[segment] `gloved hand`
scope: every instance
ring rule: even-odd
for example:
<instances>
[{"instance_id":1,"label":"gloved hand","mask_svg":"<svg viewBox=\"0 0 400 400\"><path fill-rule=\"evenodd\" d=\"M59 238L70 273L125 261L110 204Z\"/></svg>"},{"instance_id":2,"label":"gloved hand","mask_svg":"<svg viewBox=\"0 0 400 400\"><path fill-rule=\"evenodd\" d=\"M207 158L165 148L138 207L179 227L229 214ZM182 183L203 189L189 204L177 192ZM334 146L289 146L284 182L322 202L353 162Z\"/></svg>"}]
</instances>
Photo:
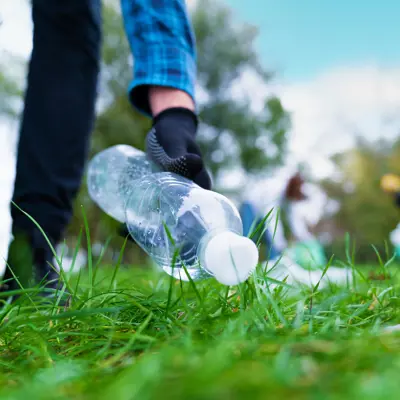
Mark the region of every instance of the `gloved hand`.
<instances>
[{"instance_id":1,"label":"gloved hand","mask_svg":"<svg viewBox=\"0 0 400 400\"><path fill-rule=\"evenodd\" d=\"M163 111L154 118L153 122L153 126L146 138L146 151L150 159L161 167L166 171L175 173L186 177L205 189L211 189L211 179L205 168L200 150L195 140L198 122L196 116L191 110L184 108L171 108Z\"/></svg>"},{"instance_id":2,"label":"gloved hand","mask_svg":"<svg viewBox=\"0 0 400 400\"><path fill-rule=\"evenodd\" d=\"M205 189L211 189L211 179L205 168L199 148L195 141L198 123L196 115L190 110L185 108L171 108L162 112L155 117L153 121L153 126L146 138L146 151L150 159L166 171L175 173L186 177ZM125 224L122 224L117 232L122 236L128 237L128 240L134 242Z\"/></svg>"}]
</instances>

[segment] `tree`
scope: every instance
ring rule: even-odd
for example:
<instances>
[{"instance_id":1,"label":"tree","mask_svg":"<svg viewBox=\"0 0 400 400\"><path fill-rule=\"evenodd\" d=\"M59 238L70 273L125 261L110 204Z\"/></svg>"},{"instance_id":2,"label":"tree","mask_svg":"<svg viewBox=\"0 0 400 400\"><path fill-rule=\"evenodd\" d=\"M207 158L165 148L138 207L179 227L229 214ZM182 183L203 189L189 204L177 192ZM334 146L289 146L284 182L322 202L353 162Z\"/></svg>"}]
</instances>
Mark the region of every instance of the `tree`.
<instances>
[{"instance_id":1,"label":"tree","mask_svg":"<svg viewBox=\"0 0 400 400\"><path fill-rule=\"evenodd\" d=\"M335 248L344 250L343 241L344 233L348 232L357 245L359 258L365 261L371 260L375 256L371 247L372 243L380 248L383 252L385 247L384 241L388 241L390 232L394 229L399 221L399 214L392 197L383 193L380 187L381 176L388 172L400 173L400 140L393 142L387 141L369 142L359 137L356 144L352 150L336 155L332 158L339 173L339 179L328 179L321 183L330 198L338 201L340 208L331 218L331 224L336 232L336 243ZM326 220L321 223L326 225Z\"/></svg>"},{"instance_id":2,"label":"tree","mask_svg":"<svg viewBox=\"0 0 400 400\"><path fill-rule=\"evenodd\" d=\"M235 24L230 11L214 1L205 0L198 2L193 14L193 23L197 40L199 85L205 93L207 101L200 109L200 118L204 127L200 130L199 141L206 159L217 181L218 173L224 168L235 166L242 166L246 172L257 172L268 167L279 165L282 161L286 142L286 133L289 128L289 117L278 98L272 97L266 100L264 110L260 113L252 112L252 98L257 93L251 93L245 98L232 98L232 89L244 73L256 75L260 81L260 85L268 83L271 75L260 63L254 47L254 42L258 31L252 26Z\"/></svg>"},{"instance_id":3,"label":"tree","mask_svg":"<svg viewBox=\"0 0 400 400\"><path fill-rule=\"evenodd\" d=\"M2 62L0 65L0 116L9 118L14 119L18 116L18 103L21 99L22 94L20 89L14 79L9 76L6 72L7 69L5 64L7 63L7 68L8 65L19 66L19 63L17 59L8 55L7 57L3 57Z\"/></svg>"}]
</instances>

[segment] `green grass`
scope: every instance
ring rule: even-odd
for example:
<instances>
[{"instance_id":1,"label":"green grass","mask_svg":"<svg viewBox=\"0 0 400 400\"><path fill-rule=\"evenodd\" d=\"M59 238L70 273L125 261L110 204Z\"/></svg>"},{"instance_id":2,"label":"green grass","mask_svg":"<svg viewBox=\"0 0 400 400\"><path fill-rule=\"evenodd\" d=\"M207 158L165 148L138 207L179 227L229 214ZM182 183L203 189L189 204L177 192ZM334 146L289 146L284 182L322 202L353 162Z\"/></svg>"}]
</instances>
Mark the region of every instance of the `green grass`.
<instances>
[{"instance_id":1,"label":"green grass","mask_svg":"<svg viewBox=\"0 0 400 400\"><path fill-rule=\"evenodd\" d=\"M344 399L399 399L400 335L382 333L382 326L399 323L400 290L397 277L381 281L369 281L365 269L353 267L358 283L347 287L309 288L292 289L283 282L271 292L268 287L268 276L261 269L246 283L238 287L226 288L210 280L195 284L178 282L159 272L127 267L100 267L94 259L90 269L71 279L69 289L73 294L70 308L39 301L31 293L29 298L21 298L11 305L5 305L0 312L0 398L9 400L20 399L142 399ZM385 272L388 267L381 261L376 272Z\"/></svg>"}]
</instances>

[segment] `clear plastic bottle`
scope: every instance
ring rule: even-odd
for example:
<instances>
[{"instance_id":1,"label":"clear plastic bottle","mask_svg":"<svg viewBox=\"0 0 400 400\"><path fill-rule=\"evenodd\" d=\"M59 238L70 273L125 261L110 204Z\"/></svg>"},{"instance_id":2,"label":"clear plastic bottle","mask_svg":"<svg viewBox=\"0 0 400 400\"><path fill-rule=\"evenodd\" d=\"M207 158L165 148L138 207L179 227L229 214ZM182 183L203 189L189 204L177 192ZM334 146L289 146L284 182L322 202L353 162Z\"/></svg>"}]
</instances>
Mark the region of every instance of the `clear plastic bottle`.
<instances>
[{"instance_id":1,"label":"clear plastic bottle","mask_svg":"<svg viewBox=\"0 0 400 400\"><path fill-rule=\"evenodd\" d=\"M162 269L170 275L183 280L188 280L187 272L194 281L212 276L225 285L233 285L246 280L258 263L258 250L254 243L243 235L241 218L235 206L225 197L217 193L203 189L191 181L178 175L162 171L147 159L145 153L126 145L118 145L105 150L94 157L89 164L88 173L88 187L91 198L108 214L121 222L125 222L132 237Z\"/></svg>"}]
</instances>

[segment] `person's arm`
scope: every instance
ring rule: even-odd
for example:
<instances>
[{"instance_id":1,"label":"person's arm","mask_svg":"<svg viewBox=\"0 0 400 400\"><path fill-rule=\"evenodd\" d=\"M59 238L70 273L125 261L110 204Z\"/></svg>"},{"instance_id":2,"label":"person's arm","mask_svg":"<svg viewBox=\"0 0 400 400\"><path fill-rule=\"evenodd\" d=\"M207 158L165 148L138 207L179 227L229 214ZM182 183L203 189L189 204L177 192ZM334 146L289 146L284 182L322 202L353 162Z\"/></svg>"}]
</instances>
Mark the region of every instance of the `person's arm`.
<instances>
[{"instance_id":1,"label":"person's arm","mask_svg":"<svg viewBox=\"0 0 400 400\"><path fill-rule=\"evenodd\" d=\"M184 0L121 0L126 32L134 59L134 79L129 89L130 99L133 105L141 112L153 117L153 125L146 139L146 151L150 159L159 165L166 171L175 173L190 179L205 189L211 189L211 179L205 168L201 153L196 141L198 122L195 106L196 61L195 40Z\"/></svg>"},{"instance_id":2,"label":"person's arm","mask_svg":"<svg viewBox=\"0 0 400 400\"><path fill-rule=\"evenodd\" d=\"M195 107L196 58L195 39L188 15L185 0L160 0L156 1L142 0L121 0L126 34L130 44L134 60L134 78L129 88L129 94L132 104L140 111L152 117L171 107L182 107L194 111Z\"/></svg>"},{"instance_id":3,"label":"person's arm","mask_svg":"<svg viewBox=\"0 0 400 400\"><path fill-rule=\"evenodd\" d=\"M149 91L149 98L150 108L153 116L157 116L162 112L170 108L185 108L195 112L195 105L194 101L191 96L187 93L181 90L167 87L157 86L150 86Z\"/></svg>"}]
</instances>

